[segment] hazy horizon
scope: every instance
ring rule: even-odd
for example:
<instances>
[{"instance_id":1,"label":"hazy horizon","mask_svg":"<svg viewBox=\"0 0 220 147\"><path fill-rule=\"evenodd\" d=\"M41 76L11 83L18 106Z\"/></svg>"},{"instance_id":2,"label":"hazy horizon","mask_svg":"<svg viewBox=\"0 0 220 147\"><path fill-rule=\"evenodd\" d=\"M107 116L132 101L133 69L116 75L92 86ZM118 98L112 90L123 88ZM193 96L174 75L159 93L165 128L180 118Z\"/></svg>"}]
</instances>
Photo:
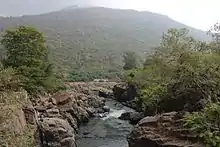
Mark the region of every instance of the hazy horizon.
<instances>
[{"instance_id":1,"label":"hazy horizon","mask_svg":"<svg viewBox=\"0 0 220 147\"><path fill-rule=\"evenodd\" d=\"M165 0L167 1L161 0L110 0L112 1L106 0L46 0L48 1L41 0L35 1L37 0L11 0L5 1L1 0L4 5L0 5L0 15L10 15L35 14L39 14L39 10L42 13L58 10L72 5L85 5L98 6L114 8L127 9L132 9L140 11L148 11L166 15L173 19L177 21L198 29L204 30L208 30L213 24L220 21L220 16L217 15L220 14L220 10L217 5L220 4L220 1L216 0L186 0ZM16 7L16 12L15 10Z\"/></svg>"}]
</instances>

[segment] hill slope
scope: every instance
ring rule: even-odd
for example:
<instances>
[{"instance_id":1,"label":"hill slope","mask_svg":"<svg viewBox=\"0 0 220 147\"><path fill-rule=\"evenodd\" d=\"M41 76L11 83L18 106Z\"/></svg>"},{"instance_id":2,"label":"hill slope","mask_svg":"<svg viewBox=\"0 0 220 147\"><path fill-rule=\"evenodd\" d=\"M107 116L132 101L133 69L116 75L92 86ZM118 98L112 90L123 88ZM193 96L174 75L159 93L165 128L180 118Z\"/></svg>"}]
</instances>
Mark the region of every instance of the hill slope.
<instances>
[{"instance_id":1,"label":"hill slope","mask_svg":"<svg viewBox=\"0 0 220 147\"><path fill-rule=\"evenodd\" d=\"M93 67L102 68L117 68L120 64L122 51L135 51L140 54L149 50L157 45L163 32L165 32L170 28L181 28L185 27L190 29L192 35L200 39L208 39L204 32L191 28L172 20L166 16L161 15L149 12L141 12L130 10L125 10L102 8L91 8L69 9L70 8L64 10L40 15L26 16L20 17L0 18L0 25L1 29L11 28L17 25L31 25L37 27L39 30L44 32L48 42L52 59L56 65L57 68L62 69L70 69L78 67L87 68Z\"/></svg>"}]
</instances>

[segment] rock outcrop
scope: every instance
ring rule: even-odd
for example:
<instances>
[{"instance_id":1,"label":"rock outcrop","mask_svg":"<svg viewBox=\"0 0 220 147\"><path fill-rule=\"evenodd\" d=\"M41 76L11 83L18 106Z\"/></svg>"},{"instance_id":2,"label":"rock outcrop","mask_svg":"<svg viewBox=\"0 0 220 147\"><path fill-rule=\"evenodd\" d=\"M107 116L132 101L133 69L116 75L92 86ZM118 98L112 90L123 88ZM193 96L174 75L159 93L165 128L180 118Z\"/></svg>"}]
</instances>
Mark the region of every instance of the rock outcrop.
<instances>
[{"instance_id":1,"label":"rock outcrop","mask_svg":"<svg viewBox=\"0 0 220 147\"><path fill-rule=\"evenodd\" d=\"M69 91L60 92L48 98L42 98L34 108L38 116L37 122L38 128L39 141L43 147L77 147L76 143L75 138L77 134L79 125L83 123L87 123L91 117L98 116L97 113L103 113L107 111L110 111L109 108L105 107L105 98L100 97L100 92L103 95L108 96L112 94L111 90L113 86L113 83L112 85L106 82L84 83L78 82L80 83L67 83L70 87ZM27 112L31 113L31 110L26 108ZM29 120L32 121L31 117L29 116Z\"/></svg>"},{"instance_id":2,"label":"rock outcrop","mask_svg":"<svg viewBox=\"0 0 220 147\"><path fill-rule=\"evenodd\" d=\"M172 112L170 113L166 113L161 115L143 118L137 125L130 135L128 137L129 147L203 147L204 145L198 142L198 140L197 135L192 133L188 130L183 128L182 114L176 112Z\"/></svg>"},{"instance_id":3,"label":"rock outcrop","mask_svg":"<svg viewBox=\"0 0 220 147\"><path fill-rule=\"evenodd\" d=\"M141 101L137 101L137 99L134 99L138 96L137 94L137 90L135 86L135 85L130 84L130 85L125 84L121 83L116 85L115 85L113 89L112 89L114 96L115 99L120 102L124 105L128 107L132 108L140 112L143 111L142 104L142 102Z\"/></svg>"},{"instance_id":4,"label":"rock outcrop","mask_svg":"<svg viewBox=\"0 0 220 147\"><path fill-rule=\"evenodd\" d=\"M122 114L119 118L119 119L124 120L129 120L130 124L136 125L143 117L144 119L144 113L142 112L126 112Z\"/></svg>"},{"instance_id":5,"label":"rock outcrop","mask_svg":"<svg viewBox=\"0 0 220 147\"><path fill-rule=\"evenodd\" d=\"M114 86L113 90L114 96L116 99L117 100L120 102L125 102L134 100L134 99L137 95L137 93L135 85L129 84L131 85L126 85L122 83L120 84L118 84Z\"/></svg>"}]
</instances>

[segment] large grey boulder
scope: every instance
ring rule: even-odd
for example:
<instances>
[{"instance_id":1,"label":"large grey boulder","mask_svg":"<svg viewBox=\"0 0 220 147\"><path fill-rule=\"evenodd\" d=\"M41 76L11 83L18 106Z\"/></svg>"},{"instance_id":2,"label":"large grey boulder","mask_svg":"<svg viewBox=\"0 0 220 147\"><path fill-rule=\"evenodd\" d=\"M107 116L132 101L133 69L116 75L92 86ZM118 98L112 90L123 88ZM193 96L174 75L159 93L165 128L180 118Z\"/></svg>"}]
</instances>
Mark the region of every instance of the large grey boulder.
<instances>
[{"instance_id":1,"label":"large grey boulder","mask_svg":"<svg viewBox=\"0 0 220 147\"><path fill-rule=\"evenodd\" d=\"M75 133L74 129L70 126L68 122L62 119L58 118L44 118L39 121L39 125L41 132L42 140L44 141L43 144L44 146L53 147L76 147L75 138Z\"/></svg>"}]
</instances>

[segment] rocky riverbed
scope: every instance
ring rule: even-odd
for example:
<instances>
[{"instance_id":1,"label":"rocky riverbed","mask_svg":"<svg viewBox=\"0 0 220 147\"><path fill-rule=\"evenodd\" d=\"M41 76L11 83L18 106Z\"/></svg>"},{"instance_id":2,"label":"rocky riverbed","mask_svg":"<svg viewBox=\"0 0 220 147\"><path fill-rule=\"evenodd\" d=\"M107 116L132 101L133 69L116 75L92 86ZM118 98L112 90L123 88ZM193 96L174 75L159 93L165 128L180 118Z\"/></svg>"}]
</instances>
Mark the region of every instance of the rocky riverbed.
<instances>
[{"instance_id":1,"label":"rocky riverbed","mask_svg":"<svg viewBox=\"0 0 220 147\"><path fill-rule=\"evenodd\" d=\"M133 98L134 97L133 88L126 90L126 87L119 87L115 82L92 82L88 83L80 82L78 83L68 83L69 90L57 93L54 95L41 98L34 106L30 105L23 108L27 122L31 124L35 124L38 128L36 133L37 139L37 146L40 147L186 147L204 147L198 140L197 134L194 134L183 128L182 113L174 112L166 113L154 116L147 116L141 111L142 109L139 105L134 103ZM136 109L141 112L135 112L132 108ZM128 95L133 92L132 97Z\"/></svg>"},{"instance_id":2,"label":"rocky riverbed","mask_svg":"<svg viewBox=\"0 0 220 147\"><path fill-rule=\"evenodd\" d=\"M37 125L38 130L36 135L37 137L38 146L47 147L77 147L76 138L79 131L79 126L88 123L91 118L98 117L105 114L105 112L110 112L109 108L105 106L106 99L101 96L112 97L112 90L111 90L116 83L112 82L104 82L86 83L81 82L77 83L68 83L69 87L69 90L57 93L51 96L47 96L46 98L42 98L33 106L27 106L23 109L26 113L26 117L29 123Z\"/></svg>"},{"instance_id":3,"label":"rocky riverbed","mask_svg":"<svg viewBox=\"0 0 220 147\"><path fill-rule=\"evenodd\" d=\"M101 118L99 117L94 118L87 124L80 127L78 142L78 146L81 147L128 147L128 143L126 139L128 134L132 131L133 127L128 121L118 119L118 117L120 117L122 113L127 112L131 112L135 111L122 105L118 102L114 101L116 100L107 99L106 104L110 109L110 112L105 114L105 116Z\"/></svg>"}]
</instances>

